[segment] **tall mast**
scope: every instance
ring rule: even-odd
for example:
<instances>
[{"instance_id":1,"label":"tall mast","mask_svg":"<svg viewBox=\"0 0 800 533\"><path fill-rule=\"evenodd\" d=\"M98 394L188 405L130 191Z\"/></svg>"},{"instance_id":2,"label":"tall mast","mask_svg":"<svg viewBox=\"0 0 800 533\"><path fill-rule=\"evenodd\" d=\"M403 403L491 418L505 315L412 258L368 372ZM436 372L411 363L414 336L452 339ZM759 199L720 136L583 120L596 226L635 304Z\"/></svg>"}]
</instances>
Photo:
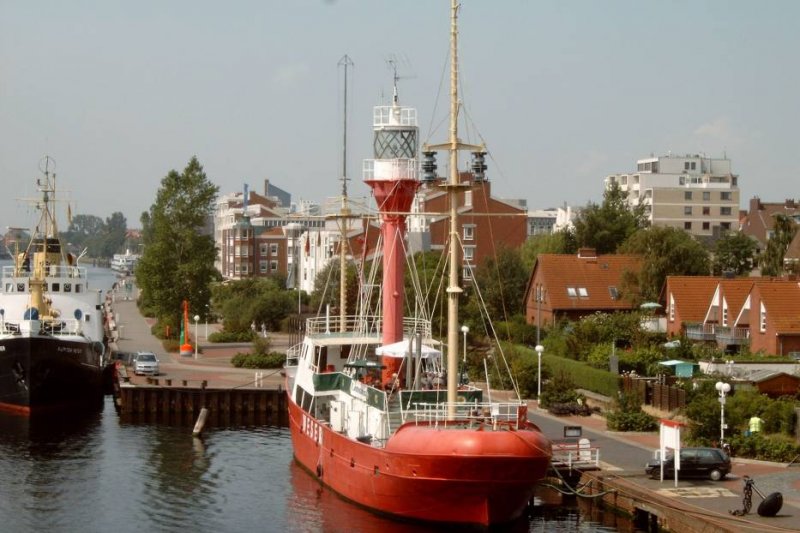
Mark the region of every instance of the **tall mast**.
<instances>
[{"instance_id":1,"label":"tall mast","mask_svg":"<svg viewBox=\"0 0 800 533\"><path fill-rule=\"evenodd\" d=\"M451 45L450 122L449 151L450 159L450 175L448 192L450 208L449 225L450 232L449 285L447 289L448 299L448 339L447 362L447 387L448 419L454 419L457 396L458 334L459 330L458 321L458 299L462 290L459 285L458 269L459 265L458 228L458 219L457 206L459 181L458 160L458 114L459 110L458 95L458 29L457 25L458 7L457 0L451 0Z\"/></svg>"},{"instance_id":2,"label":"tall mast","mask_svg":"<svg viewBox=\"0 0 800 533\"><path fill-rule=\"evenodd\" d=\"M340 312L340 318L339 323L341 332L346 332L346 264L347 242L348 219L350 212L348 203L347 186L347 111L348 67L355 65L346 53L338 63L344 69L344 75L343 136L342 175L342 199L340 223L340 244L339 248L340 256L340 278L339 282L340 292L340 300L339 304Z\"/></svg>"}]
</instances>

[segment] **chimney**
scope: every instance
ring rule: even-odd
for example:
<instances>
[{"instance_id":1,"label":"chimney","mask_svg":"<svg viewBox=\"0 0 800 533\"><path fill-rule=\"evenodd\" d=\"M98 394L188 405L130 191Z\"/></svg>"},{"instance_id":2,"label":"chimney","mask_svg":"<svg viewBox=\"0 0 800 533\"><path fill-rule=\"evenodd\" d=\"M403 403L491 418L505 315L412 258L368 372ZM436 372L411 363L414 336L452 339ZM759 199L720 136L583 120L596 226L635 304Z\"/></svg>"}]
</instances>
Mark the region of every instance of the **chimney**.
<instances>
[{"instance_id":1,"label":"chimney","mask_svg":"<svg viewBox=\"0 0 800 533\"><path fill-rule=\"evenodd\" d=\"M760 198L756 196L756 197L751 198L749 204L749 211L751 214L763 209L763 207L760 201Z\"/></svg>"},{"instance_id":2,"label":"chimney","mask_svg":"<svg viewBox=\"0 0 800 533\"><path fill-rule=\"evenodd\" d=\"M268 198L269 198L269 180L270 179L266 178L264 180L264 196Z\"/></svg>"}]
</instances>

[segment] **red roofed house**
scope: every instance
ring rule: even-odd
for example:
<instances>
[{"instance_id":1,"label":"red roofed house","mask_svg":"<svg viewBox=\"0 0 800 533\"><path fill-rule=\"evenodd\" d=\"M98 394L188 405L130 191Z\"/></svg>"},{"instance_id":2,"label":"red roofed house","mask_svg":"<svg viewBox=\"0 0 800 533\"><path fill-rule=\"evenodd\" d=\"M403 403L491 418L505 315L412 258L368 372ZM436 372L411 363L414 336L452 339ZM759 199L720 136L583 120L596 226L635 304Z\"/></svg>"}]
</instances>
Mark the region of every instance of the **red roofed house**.
<instances>
[{"instance_id":1,"label":"red roofed house","mask_svg":"<svg viewBox=\"0 0 800 533\"><path fill-rule=\"evenodd\" d=\"M636 308L630 301L622 297L621 287L624 272L638 272L641 268L641 257L633 255L597 255L594 249L582 248L577 255L563 254L542 254L538 256L525 294L526 319L529 324L551 325L561 318L575 320L596 312L628 311Z\"/></svg>"},{"instance_id":2,"label":"red roofed house","mask_svg":"<svg viewBox=\"0 0 800 533\"><path fill-rule=\"evenodd\" d=\"M745 323L735 327L734 324L756 278L713 278L701 277L705 280L711 279L717 284L704 317L701 322L695 323L684 321L685 331L688 338L693 340L708 341L715 341L719 347L731 351L737 351L739 346L747 344L750 331Z\"/></svg>"},{"instance_id":3,"label":"red roofed house","mask_svg":"<svg viewBox=\"0 0 800 533\"><path fill-rule=\"evenodd\" d=\"M774 279L757 281L754 283L738 317L735 325L749 323L750 351L785 356L793 352L800 353L800 283L796 280Z\"/></svg>"},{"instance_id":4,"label":"red roofed house","mask_svg":"<svg viewBox=\"0 0 800 533\"><path fill-rule=\"evenodd\" d=\"M718 277L704 276L668 276L661 296L661 300L666 310L667 320L666 332L668 337L681 336L688 324L701 324L705 321L709 308L709 304L712 300L720 280ZM708 332L702 331L703 340L713 340L713 330Z\"/></svg>"}]
</instances>

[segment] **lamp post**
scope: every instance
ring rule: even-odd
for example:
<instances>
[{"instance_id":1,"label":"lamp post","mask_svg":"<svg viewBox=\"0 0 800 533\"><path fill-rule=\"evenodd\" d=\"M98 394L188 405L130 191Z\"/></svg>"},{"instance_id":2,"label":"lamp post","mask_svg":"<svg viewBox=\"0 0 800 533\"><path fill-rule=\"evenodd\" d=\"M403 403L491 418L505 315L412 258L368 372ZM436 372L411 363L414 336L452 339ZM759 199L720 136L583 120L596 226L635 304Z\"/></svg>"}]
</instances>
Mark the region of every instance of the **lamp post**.
<instances>
[{"instance_id":1,"label":"lamp post","mask_svg":"<svg viewBox=\"0 0 800 533\"><path fill-rule=\"evenodd\" d=\"M724 431L726 426L724 420L724 409L726 401L726 395L731 389L730 384L726 383L720 381L715 384L715 388L719 393L719 400L721 407L720 432L720 446L723 446L724 442Z\"/></svg>"},{"instance_id":2,"label":"lamp post","mask_svg":"<svg viewBox=\"0 0 800 533\"><path fill-rule=\"evenodd\" d=\"M206 342L208 341L208 326L209 310L209 306L210 305L206 304L205 323L205 333L204 337Z\"/></svg>"},{"instance_id":3,"label":"lamp post","mask_svg":"<svg viewBox=\"0 0 800 533\"><path fill-rule=\"evenodd\" d=\"M469 331L469 327L465 325L461 325L461 331L463 335L463 362L465 365L466 361L466 352L467 334Z\"/></svg>"},{"instance_id":4,"label":"lamp post","mask_svg":"<svg viewBox=\"0 0 800 533\"><path fill-rule=\"evenodd\" d=\"M194 354L196 360L198 356L198 323L200 318L199 315L194 315L195 327L195 349Z\"/></svg>"},{"instance_id":5,"label":"lamp post","mask_svg":"<svg viewBox=\"0 0 800 533\"><path fill-rule=\"evenodd\" d=\"M542 354L545 348L540 344L535 345L535 350L537 353L538 358L537 383L537 403L540 403L541 389L541 362Z\"/></svg>"}]
</instances>

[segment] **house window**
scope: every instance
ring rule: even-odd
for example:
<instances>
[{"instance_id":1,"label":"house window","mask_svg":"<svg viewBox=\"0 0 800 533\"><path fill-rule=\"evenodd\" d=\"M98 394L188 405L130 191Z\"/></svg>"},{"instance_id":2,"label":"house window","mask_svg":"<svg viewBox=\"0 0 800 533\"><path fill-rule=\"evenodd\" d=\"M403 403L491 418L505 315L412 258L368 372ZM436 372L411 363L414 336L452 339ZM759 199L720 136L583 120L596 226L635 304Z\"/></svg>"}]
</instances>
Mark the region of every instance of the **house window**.
<instances>
[{"instance_id":1,"label":"house window","mask_svg":"<svg viewBox=\"0 0 800 533\"><path fill-rule=\"evenodd\" d=\"M276 243L271 243L270 246L270 254L273 255L277 255L278 253L278 244Z\"/></svg>"},{"instance_id":2,"label":"house window","mask_svg":"<svg viewBox=\"0 0 800 533\"><path fill-rule=\"evenodd\" d=\"M703 201L710 201L711 194L710 191L704 191L703 194Z\"/></svg>"},{"instance_id":3,"label":"house window","mask_svg":"<svg viewBox=\"0 0 800 533\"><path fill-rule=\"evenodd\" d=\"M710 230L710 223L708 222L703 222L702 225L702 229L706 231Z\"/></svg>"},{"instance_id":4,"label":"house window","mask_svg":"<svg viewBox=\"0 0 800 533\"><path fill-rule=\"evenodd\" d=\"M468 247L464 247L464 260L467 261L472 261L474 257L474 247L470 246L466 246Z\"/></svg>"},{"instance_id":5,"label":"house window","mask_svg":"<svg viewBox=\"0 0 800 533\"><path fill-rule=\"evenodd\" d=\"M472 190L467 190L469 191L465 191L464 202L464 206L467 207L471 207L472 205Z\"/></svg>"},{"instance_id":6,"label":"house window","mask_svg":"<svg viewBox=\"0 0 800 533\"><path fill-rule=\"evenodd\" d=\"M722 229L727 231L731 229L731 223L729 222L723 222L722 221L721 226Z\"/></svg>"},{"instance_id":7,"label":"house window","mask_svg":"<svg viewBox=\"0 0 800 533\"><path fill-rule=\"evenodd\" d=\"M692 207L690 206L684 206L684 215L691 216L692 214Z\"/></svg>"},{"instance_id":8,"label":"house window","mask_svg":"<svg viewBox=\"0 0 800 533\"><path fill-rule=\"evenodd\" d=\"M691 170L696 170L696 162L691 162Z\"/></svg>"},{"instance_id":9,"label":"house window","mask_svg":"<svg viewBox=\"0 0 800 533\"><path fill-rule=\"evenodd\" d=\"M588 292L586 288L584 287L579 287L578 289L578 293L579 297L584 298L588 298Z\"/></svg>"},{"instance_id":10,"label":"house window","mask_svg":"<svg viewBox=\"0 0 800 533\"><path fill-rule=\"evenodd\" d=\"M703 208L702 214L707 216L710 215L710 207L706 206Z\"/></svg>"},{"instance_id":11,"label":"house window","mask_svg":"<svg viewBox=\"0 0 800 533\"><path fill-rule=\"evenodd\" d=\"M566 289L569 297L573 298L577 297L577 292L575 288L573 287L567 287Z\"/></svg>"},{"instance_id":12,"label":"house window","mask_svg":"<svg viewBox=\"0 0 800 533\"><path fill-rule=\"evenodd\" d=\"M723 191L722 193L721 191L720 197L722 201L730 201L732 198L732 193L727 191Z\"/></svg>"},{"instance_id":13,"label":"house window","mask_svg":"<svg viewBox=\"0 0 800 533\"><path fill-rule=\"evenodd\" d=\"M684 199L688 201L691 201L692 199L692 191L685 191L684 194Z\"/></svg>"},{"instance_id":14,"label":"house window","mask_svg":"<svg viewBox=\"0 0 800 533\"><path fill-rule=\"evenodd\" d=\"M720 214L723 216L730 216L732 211L731 207L721 207L720 210Z\"/></svg>"},{"instance_id":15,"label":"house window","mask_svg":"<svg viewBox=\"0 0 800 533\"><path fill-rule=\"evenodd\" d=\"M462 269L462 275L463 279L467 280L472 279L471 270L472 269L468 266L464 266Z\"/></svg>"},{"instance_id":16,"label":"house window","mask_svg":"<svg viewBox=\"0 0 800 533\"><path fill-rule=\"evenodd\" d=\"M266 260L262 260L259 264L260 272L262 274L267 274L268 272L268 263Z\"/></svg>"},{"instance_id":17,"label":"house window","mask_svg":"<svg viewBox=\"0 0 800 533\"><path fill-rule=\"evenodd\" d=\"M688 161L684 163L684 170L689 170L690 168L690 161L689 163Z\"/></svg>"},{"instance_id":18,"label":"house window","mask_svg":"<svg viewBox=\"0 0 800 533\"><path fill-rule=\"evenodd\" d=\"M270 262L270 266L271 272L277 272L278 270L278 261L276 260L271 260Z\"/></svg>"},{"instance_id":19,"label":"house window","mask_svg":"<svg viewBox=\"0 0 800 533\"><path fill-rule=\"evenodd\" d=\"M765 333L767 328L767 315L766 310L762 302L760 305L760 331L761 333Z\"/></svg>"},{"instance_id":20,"label":"house window","mask_svg":"<svg viewBox=\"0 0 800 533\"><path fill-rule=\"evenodd\" d=\"M612 300L617 300L619 297L619 293L617 287L613 286L611 286L607 289L609 290L609 294Z\"/></svg>"},{"instance_id":21,"label":"house window","mask_svg":"<svg viewBox=\"0 0 800 533\"><path fill-rule=\"evenodd\" d=\"M470 241L474 240L474 232L475 226L472 224L465 224L463 227L463 239L466 241Z\"/></svg>"},{"instance_id":22,"label":"house window","mask_svg":"<svg viewBox=\"0 0 800 533\"><path fill-rule=\"evenodd\" d=\"M687 230L691 230L692 228L692 222L690 221L685 221L684 224L684 229Z\"/></svg>"},{"instance_id":23,"label":"house window","mask_svg":"<svg viewBox=\"0 0 800 533\"><path fill-rule=\"evenodd\" d=\"M259 246L259 252L261 256L265 256L267 253L267 244L263 243L262 242Z\"/></svg>"},{"instance_id":24,"label":"house window","mask_svg":"<svg viewBox=\"0 0 800 533\"><path fill-rule=\"evenodd\" d=\"M728 309L727 302L724 298L723 300L722 311L722 326L727 328L728 324Z\"/></svg>"},{"instance_id":25,"label":"house window","mask_svg":"<svg viewBox=\"0 0 800 533\"><path fill-rule=\"evenodd\" d=\"M674 297L671 293L670 295L669 304L669 316L670 322L674 322L675 320L675 306Z\"/></svg>"}]
</instances>

